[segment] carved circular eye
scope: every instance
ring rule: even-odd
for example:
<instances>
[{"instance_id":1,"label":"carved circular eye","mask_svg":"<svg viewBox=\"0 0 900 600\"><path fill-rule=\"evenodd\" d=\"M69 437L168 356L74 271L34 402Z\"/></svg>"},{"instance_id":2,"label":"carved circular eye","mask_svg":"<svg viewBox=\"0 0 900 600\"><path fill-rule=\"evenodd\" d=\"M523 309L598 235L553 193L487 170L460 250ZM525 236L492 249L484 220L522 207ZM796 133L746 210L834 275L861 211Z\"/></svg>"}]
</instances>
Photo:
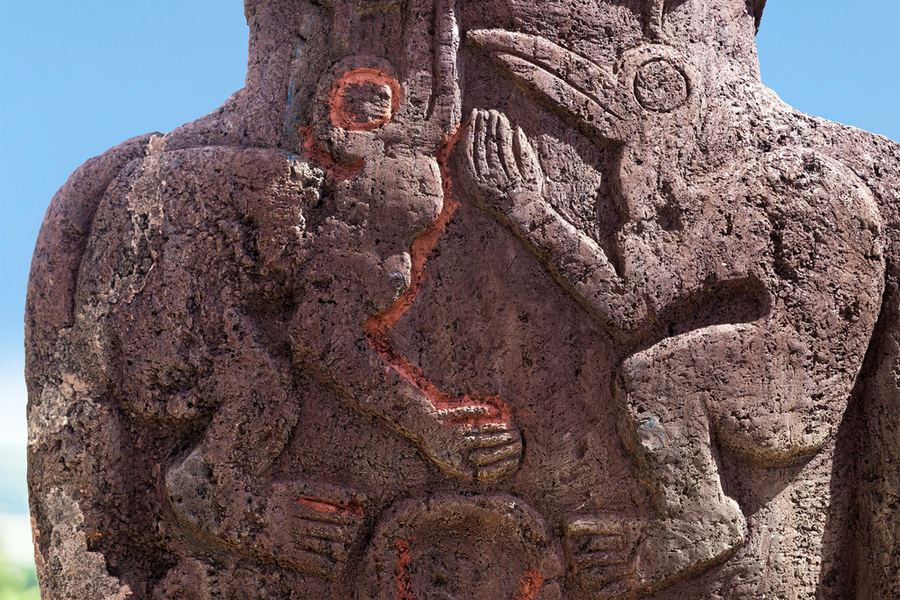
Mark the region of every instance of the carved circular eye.
<instances>
[{"instance_id":1,"label":"carved circular eye","mask_svg":"<svg viewBox=\"0 0 900 600\"><path fill-rule=\"evenodd\" d=\"M689 92L688 81L683 72L665 59L655 59L646 63L639 68L636 75L634 84L636 97L642 106L648 110L655 112L665 112L673 110L683 105L687 100Z\"/></svg>"},{"instance_id":2,"label":"carved circular eye","mask_svg":"<svg viewBox=\"0 0 900 600\"><path fill-rule=\"evenodd\" d=\"M399 83L385 72L377 69L361 68L345 72L333 86L329 99L331 121L335 127L353 131L371 131L389 122L399 107L401 94Z\"/></svg>"}]
</instances>

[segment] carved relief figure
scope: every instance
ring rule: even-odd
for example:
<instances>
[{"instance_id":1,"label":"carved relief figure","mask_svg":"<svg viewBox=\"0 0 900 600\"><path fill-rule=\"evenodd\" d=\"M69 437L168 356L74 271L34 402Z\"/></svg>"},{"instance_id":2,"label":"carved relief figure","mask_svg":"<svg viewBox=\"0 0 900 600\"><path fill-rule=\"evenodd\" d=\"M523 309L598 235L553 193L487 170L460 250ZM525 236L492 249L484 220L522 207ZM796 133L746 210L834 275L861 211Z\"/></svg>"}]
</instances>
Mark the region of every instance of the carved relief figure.
<instances>
[{"instance_id":1,"label":"carved relief figure","mask_svg":"<svg viewBox=\"0 0 900 600\"><path fill-rule=\"evenodd\" d=\"M258 152L221 150L198 161L188 156L162 157L163 174L152 172L134 184L136 188L177 186L211 163L234 172L236 161L250 174L271 176L258 193L237 189L232 179L216 190L206 188L207 198L236 197L231 203L256 230L247 255L220 261L215 250L178 248L199 263L191 273L145 273L150 285L164 286L173 279L189 279L207 295L212 289L231 296L215 323L227 337L225 358L211 348L195 359L214 366L208 372L191 374L191 389L176 400L216 409L200 444L169 470L164 481L176 518L211 541L276 560L280 564L337 579L357 538L366 510L365 494L316 481L272 481L268 472L298 425L298 406L310 392L292 381L292 366L271 356L270 348L289 343L296 369L320 381L352 405L383 418L419 445L442 470L462 479L493 480L515 468L522 448L518 433L496 400L452 399L434 387L418 369L393 351L382 335L415 299L425 259L453 208L445 205L440 152L458 123L459 103L453 59L434 55L428 44L409 57L402 86L395 67L384 58L391 48L405 48L404 39L374 37L385 20L401 17L399 4L368 7L362 2L331 6L335 20L329 44L334 55L348 54L320 78L311 125L303 130L304 151L314 164ZM143 310L140 300L114 312L111 337L124 330L135 336L118 342L129 370L164 371L166 384L184 364L182 340L158 353L130 352L154 334L141 325L156 327L128 309ZM452 8L435 11L427 1L417 10L424 23L408 25L415 31L437 17L435 50L452 55L459 42ZM304 221L310 204L321 204L324 184L332 186L334 213L311 232ZM169 400L168 416L191 420L197 414ZM126 380L127 401L133 405L157 390L132 389ZM241 262L263 265L248 284L241 280ZM202 229L210 214L201 214L195 223L183 219L176 227ZM170 251L161 240L149 242L159 253ZM115 254L102 246L96 263ZM238 428L241 442L236 448L229 435ZM161 218L178 211L177 207L163 206ZM234 389L233 373L241 373L242 386ZM344 48L344 34L357 43ZM170 298L179 305L192 299Z\"/></svg>"},{"instance_id":2,"label":"carved relief figure","mask_svg":"<svg viewBox=\"0 0 900 600\"><path fill-rule=\"evenodd\" d=\"M459 164L472 199L512 229L619 343L624 356L616 383L621 435L660 514L659 522L638 523L625 519L578 516L567 523L572 567L584 586L603 598L653 589L727 559L744 541L747 522L739 506L722 488L713 446L755 465L778 467L803 462L820 449L839 424L862 363L880 308L885 267L880 244L881 217L871 192L850 170L814 152L787 147L771 158L744 157L744 170L710 171L696 159L694 135L700 124L703 87L694 68L665 35L663 1L651 3L646 42L626 52L619 63L605 68L540 37L499 30L470 31L469 40L489 54L504 73L585 129L596 143L616 148L614 199L623 219L609 258L593 238L561 216L543 196L540 162L524 133L499 112L474 110ZM751 312L726 315L722 309L730 302L746 302ZM721 230L711 226L708 214L728 217ZM710 305L719 307L719 322L708 323ZM810 305L824 314L811 322ZM712 262L710 245L719 250Z\"/></svg>"}]
</instances>

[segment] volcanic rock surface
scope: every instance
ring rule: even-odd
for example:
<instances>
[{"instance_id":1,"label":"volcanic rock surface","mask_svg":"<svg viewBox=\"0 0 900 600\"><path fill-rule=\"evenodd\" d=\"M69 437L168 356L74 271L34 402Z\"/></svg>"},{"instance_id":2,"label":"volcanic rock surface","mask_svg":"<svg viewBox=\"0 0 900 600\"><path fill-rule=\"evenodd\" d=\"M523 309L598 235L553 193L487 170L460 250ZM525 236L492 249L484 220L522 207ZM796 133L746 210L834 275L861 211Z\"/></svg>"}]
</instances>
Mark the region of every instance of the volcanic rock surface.
<instances>
[{"instance_id":1,"label":"volcanic rock surface","mask_svg":"<svg viewBox=\"0 0 900 600\"><path fill-rule=\"evenodd\" d=\"M172 131L136 137L85 163L52 199L35 250L26 311L30 489L40 582L47 599L250 599L465 600L900 598L900 289L900 146L887 139L796 112L760 83L754 40L765 0L246 0L251 36L247 84L214 113Z\"/></svg>"}]
</instances>

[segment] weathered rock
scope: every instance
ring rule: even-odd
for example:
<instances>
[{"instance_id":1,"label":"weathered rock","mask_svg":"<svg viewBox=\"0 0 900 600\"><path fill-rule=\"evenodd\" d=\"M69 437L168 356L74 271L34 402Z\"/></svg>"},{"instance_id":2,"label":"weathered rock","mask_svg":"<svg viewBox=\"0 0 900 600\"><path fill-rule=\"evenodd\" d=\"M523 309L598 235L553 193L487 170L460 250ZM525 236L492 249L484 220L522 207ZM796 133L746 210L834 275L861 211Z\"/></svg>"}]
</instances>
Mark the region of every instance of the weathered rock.
<instances>
[{"instance_id":1,"label":"weathered rock","mask_svg":"<svg viewBox=\"0 0 900 600\"><path fill-rule=\"evenodd\" d=\"M27 306L30 484L41 585L45 598L180 598L537 599L590 598L895 598L900 596L900 433L900 147L887 139L797 113L760 84L753 37L765 2L750 0L361 1L247 0L251 37L247 85L214 113L169 133L135 138L84 164L52 200L35 252Z\"/></svg>"}]
</instances>

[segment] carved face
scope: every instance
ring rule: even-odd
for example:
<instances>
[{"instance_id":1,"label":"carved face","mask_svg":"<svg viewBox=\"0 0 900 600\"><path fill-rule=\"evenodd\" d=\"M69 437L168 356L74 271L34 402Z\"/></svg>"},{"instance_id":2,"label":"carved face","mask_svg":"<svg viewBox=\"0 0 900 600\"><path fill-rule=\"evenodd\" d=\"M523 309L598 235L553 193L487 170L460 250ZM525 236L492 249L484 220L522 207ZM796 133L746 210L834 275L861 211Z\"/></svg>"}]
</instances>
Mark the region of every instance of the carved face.
<instances>
[{"instance_id":1,"label":"carved face","mask_svg":"<svg viewBox=\"0 0 900 600\"><path fill-rule=\"evenodd\" d=\"M337 81L330 96L331 119L333 126L354 131L367 131L378 128L390 120L399 107L401 94L400 85L396 80L382 71L370 68L359 68L347 72Z\"/></svg>"}]
</instances>

